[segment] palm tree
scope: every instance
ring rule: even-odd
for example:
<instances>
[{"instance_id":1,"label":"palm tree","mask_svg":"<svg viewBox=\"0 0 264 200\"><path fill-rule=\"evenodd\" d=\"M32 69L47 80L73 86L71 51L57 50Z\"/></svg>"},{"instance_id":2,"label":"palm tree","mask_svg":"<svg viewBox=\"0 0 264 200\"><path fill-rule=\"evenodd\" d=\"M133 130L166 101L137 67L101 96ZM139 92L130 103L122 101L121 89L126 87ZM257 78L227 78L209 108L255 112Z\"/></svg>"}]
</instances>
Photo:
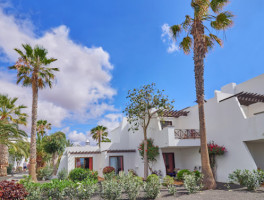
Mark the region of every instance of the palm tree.
<instances>
[{"instance_id":1,"label":"palm tree","mask_svg":"<svg viewBox=\"0 0 264 200\"><path fill-rule=\"evenodd\" d=\"M26 125L27 114L22 112L21 110L28 107L22 105L16 106L16 102L19 98L9 98L8 95L4 95L0 94L0 122L3 124L7 124L11 123L18 124ZM0 148L1 150L0 157L4 159L0 159L0 168L3 170L0 172L0 176L6 176L7 174L7 170L6 168L8 164L8 145L10 145L10 143L5 143L9 141L10 140L5 140L3 137L0 142ZM7 134L9 133L4 133Z\"/></svg>"},{"instance_id":2,"label":"palm tree","mask_svg":"<svg viewBox=\"0 0 264 200\"><path fill-rule=\"evenodd\" d=\"M97 141L98 146L99 144L99 148L101 148L101 143L104 142L110 142L112 141L108 138L107 137L108 135L107 128L103 126L100 125L92 129L91 130L92 138L96 141Z\"/></svg>"},{"instance_id":3,"label":"palm tree","mask_svg":"<svg viewBox=\"0 0 264 200\"><path fill-rule=\"evenodd\" d=\"M223 8L228 2L228 0L192 0L191 5L194 11L193 17L186 15L185 20L182 24L176 25L171 26L170 29L172 33L174 39L178 38L180 34L183 30L186 32L186 36L182 40L179 45L182 50L188 55L192 49L194 56L193 54L194 63L196 95L198 105L199 113L199 119L201 148L201 152L202 172L204 175L204 189L212 189L216 187L216 183L214 179L212 171L210 166L207 146L206 131L205 117L204 108L204 59L208 51L213 48L215 42L222 46L222 40L215 35L210 32L209 28L204 25L205 23L209 22L212 29L219 31L220 30L225 30L230 27L231 27L233 23L232 18L233 17L232 13L227 11L223 12ZM205 31L209 31L206 36Z\"/></svg>"},{"instance_id":4,"label":"palm tree","mask_svg":"<svg viewBox=\"0 0 264 200\"><path fill-rule=\"evenodd\" d=\"M22 151L24 150L20 148L18 141L23 140L27 137L27 133L19 129L17 124L11 123L13 124L6 123L2 121L0 121L0 144L5 144L0 147L0 176L6 176L7 174L8 158L8 148L12 148L21 150Z\"/></svg>"},{"instance_id":5,"label":"palm tree","mask_svg":"<svg viewBox=\"0 0 264 200\"><path fill-rule=\"evenodd\" d=\"M46 130L51 130L51 123L48 123L47 120L38 120L37 123L37 133L41 135L42 138L46 133Z\"/></svg>"},{"instance_id":6,"label":"palm tree","mask_svg":"<svg viewBox=\"0 0 264 200\"><path fill-rule=\"evenodd\" d=\"M51 88L55 78L54 71L60 71L56 68L47 67L58 59L51 58L47 58L48 51L42 47L38 46L38 45L33 48L28 44L21 44L25 52L19 49L14 49L20 56L18 60L14 66L8 68L17 70L17 85L22 81L22 86L28 87L28 86L32 88L32 121L31 134L30 157L30 166L29 173L34 181L37 181L36 174L36 140L37 118L38 94L38 90L44 88L48 85Z\"/></svg>"},{"instance_id":7,"label":"palm tree","mask_svg":"<svg viewBox=\"0 0 264 200\"><path fill-rule=\"evenodd\" d=\"M30 143L26 141L22 140L20 140L15 143L16 145L17 146L12 146L8 149L9 155L10 156L11 156L13 160L17 162L17 167L21 162L23 158L28 159L28 158L30 154Z\"/></svg>"}]
</instances>

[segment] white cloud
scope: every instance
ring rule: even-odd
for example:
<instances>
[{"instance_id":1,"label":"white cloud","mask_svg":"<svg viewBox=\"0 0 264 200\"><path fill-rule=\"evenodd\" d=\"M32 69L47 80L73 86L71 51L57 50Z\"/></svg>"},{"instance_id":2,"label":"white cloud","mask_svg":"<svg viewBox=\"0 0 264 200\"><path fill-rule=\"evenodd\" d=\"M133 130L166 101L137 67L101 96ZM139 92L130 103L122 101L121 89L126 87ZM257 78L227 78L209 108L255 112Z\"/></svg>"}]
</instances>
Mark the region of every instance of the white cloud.
<instances>
[{"instance_id":1,"label":"white cloud","mask_svg":"<svg viewBox=\"0 0 264 200\"><path fill-rule=\"evenodd\" d=\"M168 53L172 53L179 50L179 48L176 44L176 41L173 39L171 29L170 31L170 26L167 24L163 24L161 28L162 28L162 33L161 37L163 42L169 45L168 49L167 50Z\"/></svg>"},{"instance_id":2,"label":"white cloud","mask_svg":"<svg viewBox=\"0 0 264 200\"><path fill-rule=\"evenodd\" d=\"M73 131L68 134L68 138L73 142L82 143L86 141L87 140L87 136L83 133L82 132L78 133L75 129L75 131Z\"/></svg>"},{"instance_id":3,"label":"white cloud","mask_svg":"<svg viewBox=\"0 0 264 200\"><path fill-rule=\"evenodd\" d=\"M110 72L114 66L109 62L110 56L102 47L87 47L77 43L70 39L69 34L69 28L64 25L59 26L47 31L42 36L37 37L33 30L35 29L30 20L26 19L21 20L12 15L5 14L0 7L0 56L5 55L1 60L3 61L7 59L13 63L17 60L18 56L13 48L21 48L21 43L28 43L32 45L39 44L44 46L49 52L48 56L56 57L58 61L54 62L54 66L60 68L60 72L56 72L57 81L52 90L48 89L41 90L39 93L39 118L46 119L55 126L60 127L64 119L68 118L84 122L90 119L95 119L101 116L107 111L115 111L114 106L108 103L117 92L111 87L110 82L112 78ZM1 69L5 67L0 67L0 76L5 78L0 80L1 93L7 93L11 96L16 96L26 105L31 109L31 89L18 87L15 83L16 76L12 73L4 73Z\"/></svg>"},{"instance_id":4,"label":"white cloud","mask_svg":"<svg viewBox=\"0 0 264 200\"><path fill-rule=\"evenodd\" d=\"M121 113L113 113L105 115L103 119L98 122L99 126L100 125L106 126L109 130L113 130L114 128L118 127L123 116Z\"/></svg>"}]
</instances>

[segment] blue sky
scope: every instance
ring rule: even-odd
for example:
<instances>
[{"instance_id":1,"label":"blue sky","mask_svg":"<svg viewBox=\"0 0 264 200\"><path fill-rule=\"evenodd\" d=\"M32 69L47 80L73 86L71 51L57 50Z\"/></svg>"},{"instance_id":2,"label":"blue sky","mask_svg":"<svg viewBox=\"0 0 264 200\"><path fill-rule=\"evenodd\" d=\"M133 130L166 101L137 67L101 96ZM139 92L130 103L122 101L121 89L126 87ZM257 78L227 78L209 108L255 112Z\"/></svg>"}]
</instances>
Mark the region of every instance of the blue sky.
<instances>
[{"instance_id":1,"label":"blue sky","mask_svg":"<svg viewBox=\"0 0 264 200\"><path fill-rule=\"evenodd\" d=\"M65 29L61 28L60 31L52 34L56 39L61 32L68 34L64 42L71 40L70 44L91 49L101 47L100 55L96 64L87 71L87 80L74 77L72 81L83 85L90 84L89 74L93 74L94 67L102 67L102 76L98 75L101 82L89 88L85 88L78 93L84 93L92 88L101 88L98 93L103 95L90 102L89 95L83 98L83 103L88 102L89 106L74 108L69 104L73 102L78 105L78 96L72 101L64 102L71 93L62 98L53 99L57 96L48 95L46 90L43 95L43 102L54 104L65 117L61 117L59 122L55 122L54 131L63 129L74 138L83 138L82 133L86 138L86 133L99 122L104 122L109 125L116 125L125 106L127 91L145 84L155 82L158 88L163 89L170 98L175 100L175 108L180 109L194 104L195 96L193 65L192 55L184 55L180 50L172 53L167 53L168 43L162 41L162 27L165 23L171 25L181 23L187 13L191 15L190 1L172 0L163 1L155 0L135 0L131 1L117 0L89 0L85 1L53 0L38 1L32 0L12 0L10 1L2 1L1 8L3 15L7 17L5 23L12 19L18 25L22 44L24 39L29 41L46 42L47 46L52 45L45 35L48 32L63 25ZM244 1L231 1L226 9L232 11L235 16L234 21L234 26L224 34L220 32L215 34L224 39L224 48L217 47L205 58L205 95L207 99L213 97L214 91L231 82L240 83L263 73L263 58L264 34L264 4L263 0ZM6 67L14 62L15 58L10 49L11 47L1 41L11 40L13 36L8 36L0 33L0 45L1 49L0 72L6 74L0 77L4 83L0 86L6 88L3 93L9 93L13 87L6 84L14 82L14 78L3 79L7 74L12 77L12 72L7 72ZM51 113L39 111L42 116L57 116ZM95 109L94 115L89 115L90 109L98 107L102 110ZM61 52L68 51L71 46L69 44L66 49L62 45ZM12 27L6 25L4 28L11 31ZM86 61L90 63L89 59L93 60L95 53ZM105 109L101 109L101 104L105 105ZM85 109L87 113L82 113L81 109ZM78 120L78 115L85 120ZM59 66L63 72L64 66ZM66 59L63 56L57 59ZM61 80L57 79L58 86ZM79 58L72 55L73 59ZM0 23L4 19L0 17ZM70 52L74 54L79 52Z\"/></svg>"}]
</instances>

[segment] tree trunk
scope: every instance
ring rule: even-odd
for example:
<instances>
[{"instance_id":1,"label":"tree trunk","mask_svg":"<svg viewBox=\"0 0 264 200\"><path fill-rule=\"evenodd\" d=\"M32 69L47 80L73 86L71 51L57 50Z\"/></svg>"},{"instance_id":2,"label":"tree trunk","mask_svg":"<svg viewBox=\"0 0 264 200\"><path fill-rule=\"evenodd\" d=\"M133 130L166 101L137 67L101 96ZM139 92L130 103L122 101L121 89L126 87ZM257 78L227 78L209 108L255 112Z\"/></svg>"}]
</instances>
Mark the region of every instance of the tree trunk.
<instances>
[{"instance_id":1,"label":"tree trunk","mask_svg":"<svg viewBox=\"0 0 264 200\"><path fill-rule=\"evenodd\" d=\"M58 158L58 154L56 151L55 154L54 152L52 156L53 166L53 175L55 175L56 177L57 171L57 166Z\"/></svg>"},{"instance_id":2,"label":"tree trunk","mask_svg":"<svg viewBox=\"0 0 264 200\"><path fill-rule=\"evenodd\" d=\"M196 96L198 105L199 113L200 138L201 148L201 154L202 172L204 176L203 182L204 186L204 189L212 189L216 188L216 183L210 166L208 150L207 146L206 131L205 117L204 106L204 60L206 52L204 32L204 27L201 21L196 19L193 24L192 30L191 31L192 36L193 34L194 42L194 58L193 56L195 68L194 70L195 72L195 78Z\"/></svg>"},{"instance_id":3,"label":"tree trunk","mask_svg":"<svg viewBox=\"0 0 264 200\"><path fill-rule=\"evenodd\" d=\"M8 146L4 144L0 144L0 177L3 176L7 176L7 172L8 160Z\"/></svg>"},{"instance_id":4,"label":"tree trunk","mask_svg":"<svg viewBox=\"0 0 264 200\"><path fill-rule=\"evenodd\" d=\"M29 174L32 178L33 181L37 182L36 171L36 135L37 117L38 98L38 90L37 77L33 77L32 84L32 98L33 96L32 103L32 121L31 134L30 153L30 165Z\"/></svg>"},{"instance_id":5,"label":"tree trunk","mask_svg":"<svg viewBox=\"0 0 264 200\"><path fill-rule=\"evenodd\" d=\"M148 164L147 149L147 134L145 129L144 131L144 180L146 180L148 176Z\"/></svg>"}]
</instances>

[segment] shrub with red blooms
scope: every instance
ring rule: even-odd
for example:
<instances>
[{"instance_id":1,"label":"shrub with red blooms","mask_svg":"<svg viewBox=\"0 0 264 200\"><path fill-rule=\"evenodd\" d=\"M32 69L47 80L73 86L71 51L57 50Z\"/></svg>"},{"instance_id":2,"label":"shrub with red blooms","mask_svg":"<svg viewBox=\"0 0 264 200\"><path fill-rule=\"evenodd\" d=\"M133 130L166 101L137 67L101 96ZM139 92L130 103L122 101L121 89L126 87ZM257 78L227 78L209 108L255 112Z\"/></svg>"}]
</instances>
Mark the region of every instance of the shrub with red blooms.
<instances>
[{"instance_id":1,"label":"shrub with red blooms","mask_svg":"<svg viewBox=\"0 0 264 200\"><path fill-rule=\"evenodd\" d=\"M216 144L212 141L213 142L209 142L208 145L208 151L209 155L222 155L226 152L227 152L226 148L224 146L220 146Z\"/></svg>"},{"instance_id":2,"label":"shrub with red blooms","mask_svg":"<svg viewBox=\"0 0 264 200\"><path fill-rule=\"evenodd\" d=\"M112 172L115 171L115 168L110 166L108 166L103 169L103 174L107 174Z\"/></svg>"},{"instance_id":3,"label":"shrub with red blooms","mask_svg":"<svg viewBox=\"0 0 264 200\"><path fill-rule=\"evenodd\" d=\"M153 138L152 140L151 138L147 140L147 153L148 161L152 162L156 161L156 158L159 154L159 147L154 145L154 143ZM144 142L143 140L138 149L139 151L140 156L141 156L143 160L144 158Z\"/></svg>"},{"instance_id":4,"label":"shrub with red blooms","mask_svg":"<svg viewBox=\"0 0 264 200\"><path fill-rule=\"evenodd\" d=\"M10 200L8 199L17 200L21 200L25 199L28 195L28 194L23 185L15 182L16 181L1 181L0 184L0 199L3 200Z\"/></svg>"}]
</instances>

